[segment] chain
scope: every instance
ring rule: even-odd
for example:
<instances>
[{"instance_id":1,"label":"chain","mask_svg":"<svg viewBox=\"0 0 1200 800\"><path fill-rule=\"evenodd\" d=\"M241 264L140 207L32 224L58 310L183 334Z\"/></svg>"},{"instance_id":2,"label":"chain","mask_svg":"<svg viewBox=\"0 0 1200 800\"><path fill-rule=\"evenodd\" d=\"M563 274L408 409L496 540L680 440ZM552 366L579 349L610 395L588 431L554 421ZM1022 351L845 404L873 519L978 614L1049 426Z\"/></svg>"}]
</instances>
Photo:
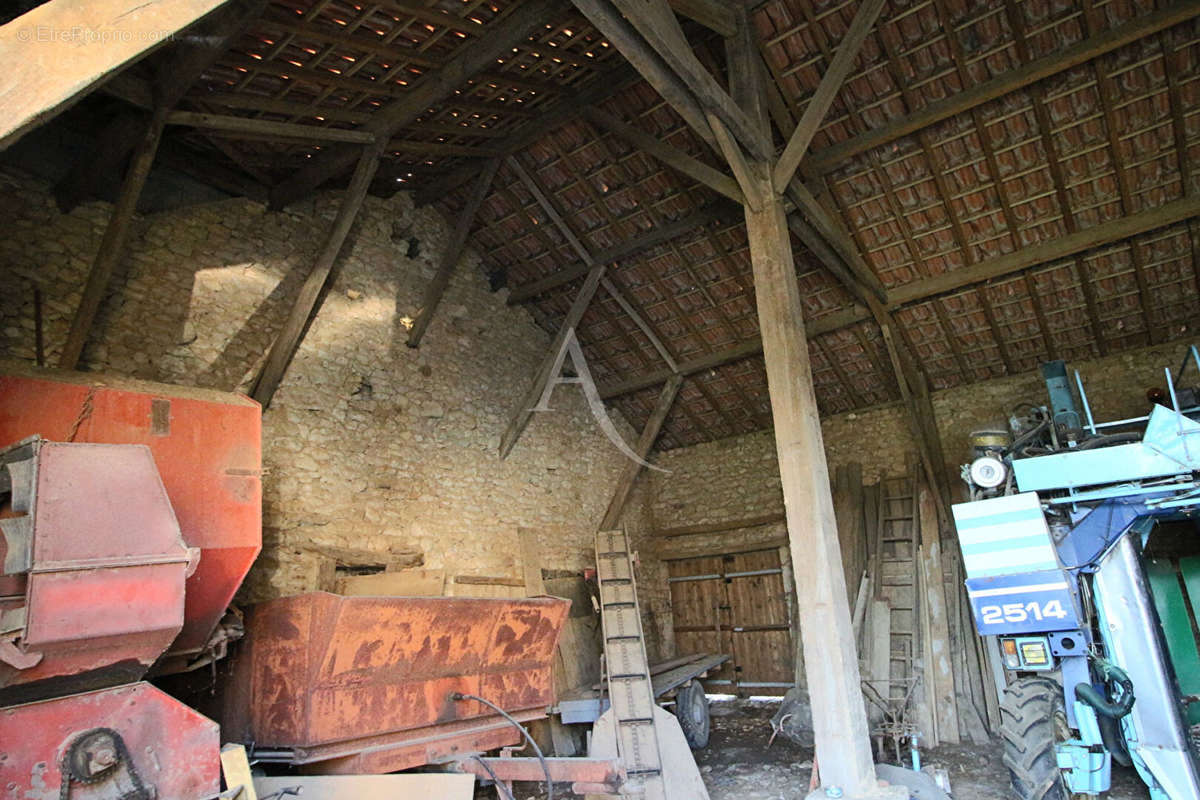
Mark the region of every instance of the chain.
<instances>
[{"instance_id":1,"label":"chain","mask_svg":"<svg viewBox=\"0 0 1200 800\"><path fill-rule=\"evenodd\" d=\"M75 782L87 785L96 784L112 776L123 763L133 786L132 790L119 795L115 800L152 800L152 795L145 787L136 769L122 736L114 729L101 727L92 729L76 737L64 754L60 765L61 781L59 800L69 800L71 783ZM116 751L116 759L112 765L93 775L83 775L76 771L72 758L84 742L91 738L105 736L110 738Z\"/></svg>"}]
</instances>

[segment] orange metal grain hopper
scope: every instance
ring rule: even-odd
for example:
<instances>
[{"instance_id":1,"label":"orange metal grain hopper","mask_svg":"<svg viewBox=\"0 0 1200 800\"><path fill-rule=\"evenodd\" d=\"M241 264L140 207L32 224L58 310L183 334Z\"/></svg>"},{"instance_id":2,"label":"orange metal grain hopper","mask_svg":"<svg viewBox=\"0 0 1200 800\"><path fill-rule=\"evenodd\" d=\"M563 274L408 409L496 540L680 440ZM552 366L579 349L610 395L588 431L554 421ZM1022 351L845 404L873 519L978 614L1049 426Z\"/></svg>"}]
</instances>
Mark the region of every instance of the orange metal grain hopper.
<instances>
[{"instance_id":1,"label":"orange metal grain hopper","mask_svg":"<svg viewBox=\"0 0 1200 800\"><path fill-rule=\"evenodd\" d=\"M318 764L321 773L384 773L447 760L461 754L486 751L518 743L522 735L510 723L475 701L453 701L453 693L474 694L490 700L522 722L544 717L554 698L550 663L571 602L560 598L542 597L525 599L348 597L319 592L278 599L255 606L247 615L245 636L224 701L222 736L252 746L255 759L301 765Z\"/></svg>"},{"instance_id":2,"label":"orange metal grain hopper","mask_svg":"<svg viewBox=\"0 0 1200 800\"><path fill-rule=\"evenodd\" d=\"M186 580L185 609L182 628L157 671L179 670L217 643L209 640L261 548L261 408L251 399L231 393L166 385L97 374L40 369L18 362L1 362L0 367L0 447L34 436L60 442L145 445L150 451L178 522L185 545L201 552L195 571Z\"/></svg>"}]
</instances>

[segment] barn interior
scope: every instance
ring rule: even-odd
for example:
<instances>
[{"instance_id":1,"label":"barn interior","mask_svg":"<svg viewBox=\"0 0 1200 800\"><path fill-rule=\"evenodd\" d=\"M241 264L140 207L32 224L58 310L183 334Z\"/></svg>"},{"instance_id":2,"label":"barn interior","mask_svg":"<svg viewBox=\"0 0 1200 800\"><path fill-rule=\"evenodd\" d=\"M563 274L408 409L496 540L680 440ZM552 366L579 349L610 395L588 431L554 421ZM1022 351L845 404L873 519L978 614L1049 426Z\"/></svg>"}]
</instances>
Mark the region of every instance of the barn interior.
<instances>
[{"instance_id":1,"label":"barn interior","mask_svg":"<svg viewBox=\"0 0 1200 800\"><path fill-rule=\"evenodd\" d=\"M0 207L9 227L0 249L0 784L7 797L188 800L282 798L879 798L1188 800L1200 797L1200 435L1200 175L1200 3L1195 0L154 0L26 0L0 13Z\"/></svg>"}]
</instances>

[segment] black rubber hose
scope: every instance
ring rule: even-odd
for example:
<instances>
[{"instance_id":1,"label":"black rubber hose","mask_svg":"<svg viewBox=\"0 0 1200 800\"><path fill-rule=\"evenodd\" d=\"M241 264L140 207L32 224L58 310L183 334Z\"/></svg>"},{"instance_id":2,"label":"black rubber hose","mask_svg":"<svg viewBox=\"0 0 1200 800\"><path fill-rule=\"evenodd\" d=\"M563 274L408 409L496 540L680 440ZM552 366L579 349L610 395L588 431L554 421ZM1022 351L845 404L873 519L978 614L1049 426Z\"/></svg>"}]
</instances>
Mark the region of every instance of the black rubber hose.
<instances>
[{"instance_id":1,"label":"black rubber hose","mask_svg":"<svg viewBox=\"0 0 1200 800\"><path fill-rule=\"evenodd\" d=\"M1029 442L1049 427L1051 420L1048 415L1043 417L1037 425L1015 439L1009 448L1009 452L1018 452L1022 446Z\"/></svg>"},{"instance_id":2,"label":"black rubber hose","mask_svg":"<svg viewBox=\"0 0 1200 800\"><path fill-rule=\"evenodd\" d=\"M1121 719L1129 713L1132 707L1134 700L1131 689L1124 695L1120 703L1114 703L1106 698L1103 694L1092 685L1081 682L1075 688L1075 696L1102 716L1117 720Z\"/></svg>"},{"instance_id":3,"label":"black rubber hose","mask_svg":"<svg viewBox=\"0 0 1200 800\"><path fill-rule=\"evenodd\" d=\"M520 731L526 740L532 747L544 770L547 795L547 800L554 800L553 783L548 764L540 747L524 727L514 718L500 707L484 698L470 694L455 692L450 696L454 701L471 700L484 704L501 715Z\"/></svg>"},{"instance_id":4,"label":"black rubber hose","mask_svg":"<svg viewBox=\"0 0 1200 800\"><path fill-rule=\"evenodd\" d=\"M1133 432L1104 435L1099 435L1085 440L1076 446L1075 450L1086 450L1106 446L1131 443L1141 441L1142 437L1140 433Z\"/></svg>"},{"instance_id":5,"label":"black rubber hose","mask_svg":"<svg viewBox=\"0 0 1200 800\"><path fill-rule=\"evenodd\" d=\"M479 755L472 756L488 774L499 789L503 790L503 794L510 800L515 800L513 793L503 784L490 767Z\"/></svg>"},{"instance_id":6,"label":"black rubber hose","mask_svg":"<svg viewBox=\"0 0 1200 800\"><path fill-rule=\"evenodd\" d=\"M1101 739L1105 748L1110 754L1113 760L1124 767L1131 767L1133 763L1124 741L1123 736L1120 731L1118 720L1101 714L1097 714L1097 721Z\"/></svg>"}]
</instances>

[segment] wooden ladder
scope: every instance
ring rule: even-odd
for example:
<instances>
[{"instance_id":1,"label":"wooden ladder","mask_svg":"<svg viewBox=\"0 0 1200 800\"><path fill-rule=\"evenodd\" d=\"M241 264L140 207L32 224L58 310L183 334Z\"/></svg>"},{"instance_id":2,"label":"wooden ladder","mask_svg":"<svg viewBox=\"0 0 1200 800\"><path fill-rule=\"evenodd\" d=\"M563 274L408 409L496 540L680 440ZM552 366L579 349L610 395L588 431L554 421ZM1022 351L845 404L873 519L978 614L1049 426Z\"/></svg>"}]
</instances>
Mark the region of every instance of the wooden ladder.
<instances>
[{"instance_id":1,"label":"wooden ladder","mask_svg":"<svg viewBox=\"0 0 1200 800\"><path fill-rule=\"evenodd\" d=\"M877 552L880 572L876 584L876 598L886 601L890 609L890 662L888 696L890 702L899 706L903 704L919 674L916 663L921 644L918 608L917 559L920 533L917 521L917 503L914 478L908 477L883 479L880 485Z\"/></svg>"},{"instance_id":2,"label":"wooden ladder","mask_svg":"<svg viewBox=\"0 0 1200 800\"><path fill-rule=\"evenodd\" d=\"M628 777L623 793L641 795L650 800L665 800L667 795L662 761L654 719L655 703L648 659L646 654L631 555L625 533L618 530L599 532L596 537L596 557L608 690L616 725L617 751Z\"/></svg>"}]
</instances>

